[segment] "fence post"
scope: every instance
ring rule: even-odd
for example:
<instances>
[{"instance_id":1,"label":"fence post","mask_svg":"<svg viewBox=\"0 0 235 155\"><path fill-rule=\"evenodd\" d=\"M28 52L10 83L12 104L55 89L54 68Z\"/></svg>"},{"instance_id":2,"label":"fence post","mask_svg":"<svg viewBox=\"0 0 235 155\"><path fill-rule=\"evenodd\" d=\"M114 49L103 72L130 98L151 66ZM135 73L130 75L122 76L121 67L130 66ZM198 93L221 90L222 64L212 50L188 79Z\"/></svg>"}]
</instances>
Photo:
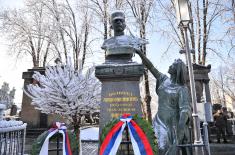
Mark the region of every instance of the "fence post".
<instances>
[{"instance_id":1,"label":"fence post","mask_svg":"<svg viewBox=\"0 0 235 155\"><path fill-rule=\"evenodd\" d=\"M59 134L57 132L57 155L59 155L59 142L60 144L59 138Z\"/></svg>"},{"instance_id":2,"label":"fence post","mask_svg":"<svg viewBox=\"0 0 235 155\"><path fill-rule=\"evenodd\" d=\"M26 131L26 126L23 130L23 134L22 147L22 155L24 154L25 145Z\"/></svg>"}]
</instances>

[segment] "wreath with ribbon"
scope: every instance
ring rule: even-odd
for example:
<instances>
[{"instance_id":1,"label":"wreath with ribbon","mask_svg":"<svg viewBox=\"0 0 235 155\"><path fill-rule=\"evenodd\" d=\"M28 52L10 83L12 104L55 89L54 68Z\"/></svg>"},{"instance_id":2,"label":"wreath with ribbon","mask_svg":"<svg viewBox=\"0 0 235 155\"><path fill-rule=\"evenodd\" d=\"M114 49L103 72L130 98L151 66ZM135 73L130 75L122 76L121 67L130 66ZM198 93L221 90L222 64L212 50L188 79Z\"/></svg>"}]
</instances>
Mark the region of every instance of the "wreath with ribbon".
<instances>
[{"instance_id":1,"label":"wreath with ribbon","mask_svg":"<svg viewBox=\"0 0 235 155\"><path fill-rule=\"evenodd\" d=\"M49 130L42 133L35 141L32 146L31 155L48 155L48 151L49 139L53 141L56 137L56 134L60 133L63 139L63 155L71 155L78 151L78 145L79 147L77 140L76 135L70 131L67 131L64 123L57 122L53 124L53 125Z\"/></svg>"},{"instance_id":2,"label":"wreath with ribbon","mask_svg":"<svg viewBox=\"0 0 235 155\"><path fill-rule=\"evenodd\" d=\"M142 118L136 115L133 117L129 114L124 114L119 118L121 119L114 119L107 123L103 129L100 138L100 142L99 155L103 155L116 154L119 146L122 140L122 134L125 127L127 126L131 141L135 155L157 155L157 141L155 137L153 129L149 122L148 122Z\"/></svg>"}]
</instances>

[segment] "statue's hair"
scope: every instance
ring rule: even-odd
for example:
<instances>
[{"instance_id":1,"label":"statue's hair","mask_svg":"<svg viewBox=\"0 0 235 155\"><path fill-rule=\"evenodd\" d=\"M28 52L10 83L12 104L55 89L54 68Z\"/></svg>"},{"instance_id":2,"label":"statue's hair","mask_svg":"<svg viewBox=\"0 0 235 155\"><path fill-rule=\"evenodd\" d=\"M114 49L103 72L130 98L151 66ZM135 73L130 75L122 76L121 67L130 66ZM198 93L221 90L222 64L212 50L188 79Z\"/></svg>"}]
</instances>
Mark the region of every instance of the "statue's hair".
<instances>
[{"instance_id":1,"label":"statue's hair","mask_svg":"<svg viewBox=\"0 0 235 155\"><path fill-rule=\"evenodd\" d=\"M176 65L176 83L180 84L181 85L185 85L186 81L186 78L187 68L185 64L181 59L177 59L176 61L175 59L174 65Z\"/></svg>"}]
</instances>

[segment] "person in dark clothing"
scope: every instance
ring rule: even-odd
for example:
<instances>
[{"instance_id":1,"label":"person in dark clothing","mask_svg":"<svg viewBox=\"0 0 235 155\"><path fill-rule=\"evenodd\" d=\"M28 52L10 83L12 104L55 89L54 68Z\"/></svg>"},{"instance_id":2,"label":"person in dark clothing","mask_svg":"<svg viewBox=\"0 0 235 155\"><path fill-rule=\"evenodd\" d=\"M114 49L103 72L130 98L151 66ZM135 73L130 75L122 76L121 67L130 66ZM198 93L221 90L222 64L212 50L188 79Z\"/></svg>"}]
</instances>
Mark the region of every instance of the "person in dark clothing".
<instances>
[{"instance_id":1,"label":"person in dark clothing","mask_svg":"<svg viewBox=\"0 0 235 155\"><path fill-rule=\"evenodd\" d=\"M231 114L230 111L228 111L226 107L223 107L222 110L223 110L223 114L225 115L227 119L226 119L226 135L233 135L232 126L232 122L228 120L229 119L231 118Z\"/></svg>"},{"instance_id":2,"label":"person in dark clothing","mask_svg":"<svg viewBox=\"0 0 235 155\"><path fill-rule=\"evenodd\" d=\"M220 138L222 134L222 136L225 144L226 143L227 143L225 132L226 132L226 125L227 119L226 115L223 114L221 110L219 110L213 115L214 117L216 129L217 139L217 143L220 143Z\"/></svg>"}]
</instances>

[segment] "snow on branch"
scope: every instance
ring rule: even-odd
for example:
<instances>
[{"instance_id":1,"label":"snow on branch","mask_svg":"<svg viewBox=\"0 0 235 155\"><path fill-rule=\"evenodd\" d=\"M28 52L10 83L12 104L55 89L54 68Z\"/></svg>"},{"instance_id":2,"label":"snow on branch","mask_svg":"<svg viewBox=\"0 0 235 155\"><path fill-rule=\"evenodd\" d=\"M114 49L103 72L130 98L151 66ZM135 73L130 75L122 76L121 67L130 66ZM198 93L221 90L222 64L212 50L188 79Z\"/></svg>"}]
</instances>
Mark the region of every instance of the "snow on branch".
<instances>
[{"instance_id":1,"label":"snow on branch","mask_svg":"<svg viewBox=\"0 0 235 155\"><path fill-rule=\"evenodd\" d=\"M32 100L32 104L43 113L54 113L70 117L77 116L81 110L86 110L91 111L99 109L100 97L100 85L99 81L95 78L94 73L94 67L87 70L85 74L80 71L75 71L72 64L68 61L66 65L47 66L45 70L45 75L43 75L38 72L34 73L33 77L39 84L31 84L27 85L27 90L23 90Z\"/></svg>"}]
</instances>

